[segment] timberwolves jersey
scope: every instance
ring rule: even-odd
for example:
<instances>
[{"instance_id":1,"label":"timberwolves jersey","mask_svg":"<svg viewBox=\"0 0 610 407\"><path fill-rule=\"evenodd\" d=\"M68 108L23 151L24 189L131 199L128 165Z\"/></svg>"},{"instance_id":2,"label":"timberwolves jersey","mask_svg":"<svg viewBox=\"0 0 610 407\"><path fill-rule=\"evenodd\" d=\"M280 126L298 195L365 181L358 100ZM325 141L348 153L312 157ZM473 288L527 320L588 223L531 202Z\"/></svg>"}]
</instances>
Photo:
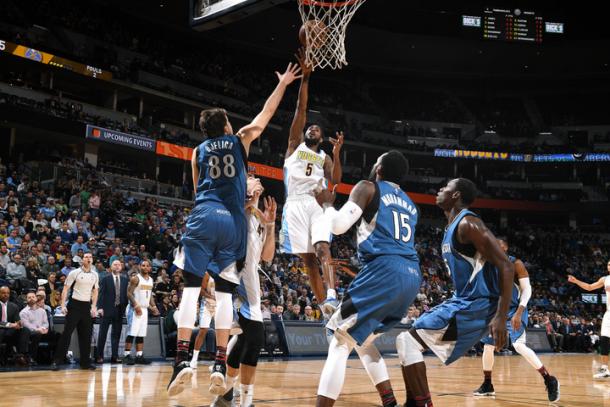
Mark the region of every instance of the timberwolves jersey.
<instances>
[{"instance_id":1,"label":"timberwolves jersey","mask_svg":"<svg viewBox=\"0 0 610 407\"><path fill-rule=\"evenodd\" d=\"M284 171L284 181L286 189L286 196L305 195L311 194L321 179L324 179L324 166L326 155L324 151L315 152L307 147L305 143L301 143L293 153L285 160L283 169Z\"/></svg>"},{"instance_id":2,"label":"timberwolves jersey","mask_svg":"<svg viewBox=\"0 0 610 407\"><path fill-rule=\"evenodd\" d=\"M459 243L456 235L459 223L466 216L479 216L464 208L447 227L442 245L442 255L452 279L455 289L454 297L463 298L499 297L499 292L498 271L492 264L482 259L481 254L477 252L473 245L464 245Z\"/></svg>"},{"instance_id":3,"label":"timberwolves jersey","mask_svg":"<svg viewBox=\"0 0 610 407\"><path fill-rule=\"evenodd\" d=\"M512 296L510 305L510 309L509 313L513 313L518 309L520 301L521 293L519 285L517 281L513 281L513 285ZM517 259L513 256L508 256L509 261L514 264L515 263ZM515 274L515 279L519 280L518 279L516 273ZM526 311L527 313L527 308Z\"/></svg>"},{"instance_id":4,"label":"timberwolves jersey","mask_svg":"<svg viewBox=\"0 0 610 407\"><path fill-rule=\"evenodd\" d=\"M198 146L198 154L197 161L200 172L197 188L196 205L206 202L220 203L229 210L238 209L243 213L246 194L247 157L240 138L234 135L226 135L206 140Z\"/></svg>"},{"instance_id":5,"label":"timberwolves jersey","mask_svg":"<svg viewBox=\"0 0 610 407\"><path fill-rule=\"evenodd\" d=\"M240 313L249 320L262 322L260 282L258 268L260 261L263 248L267 235L265 227L260 223L257 210L250 210L247 215L248 227L248 232L246 258L244 268L241 274L241 282L237 291L243 302L240 308Z\"/></svg>"},{"instance_id":6,"label":"timberwolves jersey","mask_svg":"<svg viewBox=\"0 0 610 407\"><path fill-rule=\"evenodd\" d=\"M405 192L396 184L385 181L375 182L376 191L372 201L365 210L357 232L358 248L358 254L361 261L368 261L379 255L399 255L414 261L419 261L414 244L414 237L418 220L418 209Z\"/></svg>"},{"instance_id":7,"label":"timberwolves jersey","mask_svg":"<svg viewBox=\"0 0 610 407\"><path fill-rule=\"evenodd\" d=\"M153 284L153 280L149 275L148 278L144 278L141 274L137 274L138 284L134 291L134 296L138 305L142 308L148 308L150 304L150 299L152 295Z\"/></svg>"}]
</instances>

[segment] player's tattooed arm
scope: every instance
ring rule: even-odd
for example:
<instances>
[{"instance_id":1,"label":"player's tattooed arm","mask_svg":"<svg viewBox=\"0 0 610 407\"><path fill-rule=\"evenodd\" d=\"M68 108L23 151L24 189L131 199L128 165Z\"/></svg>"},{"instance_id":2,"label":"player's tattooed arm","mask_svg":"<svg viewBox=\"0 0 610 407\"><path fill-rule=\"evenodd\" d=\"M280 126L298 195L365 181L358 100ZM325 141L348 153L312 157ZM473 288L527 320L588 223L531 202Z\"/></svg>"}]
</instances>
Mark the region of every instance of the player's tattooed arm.
<instances>
[{"instance_id":1,"label":"player's tattooed arm","mask_svg":"<svg viewBox=\"0 0 610 407\"><path fill-rule=\"evenodd\" d=\"M285 158L289 157L303 141L303 133L306 122L308 102L308 91L310 75L312 70L310 66L306 64L305 59L304 49L300 48L298 52L295 56L299 63L301 69L302 75L297 102L293 120L290 129L287 152L286 150Z\"/></svg>"},{"instance_id":2,"label":"player's tattooed arm","mask_svg":"<svg viewBox=\"0 0 610 407\"><path fill-rule=\"evenodd\" d=\"M512 298L512 290L514 278L514 266L500 246L496 238L493 234L485 225L480 218L473 216L467 216L459 223L457 237L458 241L464 244L472 244L481 255L485 259L493 264L499 270L500 296L496 313L490 324L491 333L494 338L497 349L502 349L506 341L506 323L509 306Z\"/></svg>"},{"instance_id":3,"label":"player's tattooed arm","mask_svg":"<svg viewBox=\"0 0 610 407\"><path fill-rule=\"evenodd\" d=\"M569 274L568 278L568 282L572 283L577 285L584 290L589 291L591 291L604 287L605 279L605 277L601 277L599 280L594 283L590 284L577 279L577 278Z\"/></svg>"},{"instance_id":4,"label":"player's tattooed arm","mask_svg":"<svg viewBox=\"0 0 610 407\"><path fill-rule=\"evenodd\" d=\"M127 296L132 308L137 309L139 308L139 304L137 302L135 298L135 290L139 282L138 278L134 275L130 280L128 285L127 292Z\"/></svg>"}]
</instances>

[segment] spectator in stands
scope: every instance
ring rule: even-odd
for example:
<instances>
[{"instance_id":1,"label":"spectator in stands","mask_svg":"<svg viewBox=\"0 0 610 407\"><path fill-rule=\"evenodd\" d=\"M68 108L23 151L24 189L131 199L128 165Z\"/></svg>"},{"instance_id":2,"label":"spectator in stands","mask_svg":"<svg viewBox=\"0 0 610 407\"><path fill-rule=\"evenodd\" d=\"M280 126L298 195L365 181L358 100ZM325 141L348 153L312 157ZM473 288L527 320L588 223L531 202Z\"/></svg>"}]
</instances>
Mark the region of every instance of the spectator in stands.
<instances>
[{"instance_id":1,"label":"spectator in stands","mask_svg":"<svg viewBox=\"0 0 610 407\"><path fill-rule=\"evenodd\" d=\"M9 227L9 236L4 239L4 242L8 248L10 252L16 252L19 248L21 246L21 242L22 240L19 236L19 228L14 228Z\"/></svg>"},{"instance_id":2,"label":"spectator in stands","mask_svg":"<svg viewBox=\"0 0 610 407\"><path fill-rule=\"evenodd\" d=\"M10 295L10 289L5 286L0 287L0 343L12 343L16 345L18 352L15 358L16 364L20 366L27 366L28 362L25 356L27 352L27 348L29 339L29 330L23 329L19 315L19 308L17 304L9 301Z\"/></svg>"},{"instance_id":3,"label":"spectator in stands","mask_svg":"<svg viewBox=\"0 0 610 407\"><path fill-rule=\"evenodd\" d=\"M64 266L61 270L61 274L67 277L69 274L74 268L72 265L72 260L70 257L66 257L66 258L64 261Z\"/></svg>"},{"instance_id":4,"label":"spectator in stands","mask_svg":"<svg viewBox=\"0 0 610 407\"><path fill-rule=\"evenodd\" d=\"M46 264L42 267L40 274L41 278L48 278L49 274L52 273L56 273L60 270L59 266L56 262L55 257L50 255L47 258Z\"/></svg>"},{"instance_id":5,"label":"spectator in stands","mask_svg":"<svg viewBox=\"0 0 610 407\"><path fill-rule=\"evenodd\" d=\"M116 238L116 230L114 227L114 223L113 221L109 221L107 225L106 229L102 234L102 238L103 240L112 241Z\"/></svg>"},{"instance_id":6,"label":"spectator in stands","mask_svg":"<svg viewBox=\"0 0 610 407\"><path fill-rule=\"evenodd\" d=\"M69 229L69 225L68 222L62 222L61 229L58 234L58 235L63 243L70 243L74 241L74 233Z\"/></svg>"},{"instance_id":7,"label":"spectator in stands","mask_svg":"<svg viewBox=\"0 0 610 407\"><path fill-rule=\"evenodd\" d=\"M318 318L314 315L312 307L308 305L308 306L305 307L304 320L309 321L318 321Z\"/></svg>"},{"instance_id":8,"label":"spectator in stands","mask_svg":"<svg viewBox=\"0 0 610 407\"><path fill-rule=\"evenodd\" d=\"M7 265L6 272L6 278L13 286L22 279L25 279L27 275L25 266L22 263L22 259L21 254L17 253L13 256L13 260Z\"/></svg>"},{"instance_id":9,"label":"spectator in stands","mask_svg":"<svg viewBox=\"0 0 610 407\"><path fill-rule=\"evenodd\" d=\"M88 200L88 206L92 217L94 217L98 216L101 201L97 191L94 191L91 195Z\"/></svg>"},{"instance_id":10,"label":"spectator in stands","mask_svg":"<svg viewBox=\"0 0 610 407\"><path fill-rule=\"evenodd\" d=\"M7 267L10 261L10 256L9 251L7 245L3 242L1 243L0 244L0 269L2 269L5 275Z\"/></svg>"},{"instance_id":11,"label":"spectator in stands","mask_svg":"<svg viewBox=\"0 0 610 407\"><path fill-rule=\"evenodd\" d=\"M77 236L76 242L71 246L71 252L73 257L77 255L80 249L84 253L88 253L90 251L88 246L84 242L84 238L82 234Z\"/></svg>"},{"instance_id":12,"label":"spectator in stands","mask_svg":"<svg viewBox=\"0 0 610 407\"><path fill-rule=\"evenodd\" d=\"M27 305L20 313L20 319L24 330L28 331L30 344L29 349L29 364L36 364L39 343L42 336L47 334L49 330L49 326L47 314L44 308L39 308L37 305L37 298L35 292L29 292L26 297Z\"/></svg>"},{"instance_id":13,"label":"spectator in stands","mask_svg":"<svg viewBox=\"0 0 610 407\"><path fill-rule=\"evenodd\" d=\"M545 316L543 320L543 326L545 327L547 336L549 343L554 351L555 352L561 352L563 347L563 335L557 332L554 327L548 316Z\"/></svg>"}]
</instances>

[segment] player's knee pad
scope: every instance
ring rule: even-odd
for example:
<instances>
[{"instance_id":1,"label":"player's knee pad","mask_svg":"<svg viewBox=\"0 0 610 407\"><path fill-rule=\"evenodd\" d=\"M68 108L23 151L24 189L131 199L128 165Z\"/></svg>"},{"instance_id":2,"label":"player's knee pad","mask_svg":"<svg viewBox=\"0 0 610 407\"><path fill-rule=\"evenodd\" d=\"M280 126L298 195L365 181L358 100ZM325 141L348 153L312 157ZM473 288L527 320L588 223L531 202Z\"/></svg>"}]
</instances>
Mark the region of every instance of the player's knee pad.
<instances>
[{"instance_id":1,"label":"player's knee pad","mask_svg":"<svg viewBox=\"0 0 610 407\"><path fill-rule=\"evenodd\" d=\"M403 332L397 336L396 341L397 350L399 357L402 366L409 366L416 363L423 362L423 353L424 349L418 341L414 338L410 332L406 331L407 332Z\"/></svg>"},{"instance_id":2,"label":"player's knee pad","mask_svg":"<svg viewBox=\"0 0 610 407\"><path fill-rule=\"evenodd\" d=\"M179 311L174 314L176 323L179 328L187 328L194 329L195 322L197 318L197 303L200 291L200 286L195 287L186 287L184 288Z\"/></svg>"},{"instance_id":3,"label":"player's knee pad","mask_svg":"<svg viewBox=\"0 0 610 407\"><path fill-rule=\"evenodd\" d=\"M183 276L185 287L200 288L202 283L203 277L201 277L192 273L185 271L183 271Z\"/></svg>"},{"instance_id":4,"label":"player's knee pad","mask_svg":"<svg viewBox=\"0 0 610 407\"><path fill-rule=\"evenodd\" d=\"M610 350L610 337L602 336L600 339L600 354L606 356L607 356Z\"/></svg>"},{"instance_id":5,"label":"player's knee pad","mask_svg":"<svg viewBox=\"0 0 610 407\"><path fill-rule=\"evenodd\" d=\"M262 322L253 321L244 329L245 343L245 350L242 354L241 363L250 366L257 366L260 351L264 344L264 327Z\"/></svg>"},{"instance_id":6,"label":"player's knee pad","mask_svg":"<svg viewBox=\"0 0 610 407\"><path fill-rule=\"evenodd\" d=\"M231 329L233 321L233 305L232 294L226 292L222 292L218 291L218 286L216 286L216 302L215 321L215 325L216 329Z\"/></svg>"},{"instance_id":7,"label":"player's knee pad","mask_svg":"<svg viewBox=\"0 0 610 407\"><path fill-rule=\"evenodd\" d=\"M244 346L245 342L243 334L238 336L235 344L232 348L228 355L227 360L227 365L234 369L239 369L240 361L244 350Z\"/></svg>"},{"instance_id":8,"label":"player's knee pad","mask_svg":"<svg viewBox=\"0 0 610 407\"><path fill-rule=\"evenodd\" d=\"M135 343L138 344L143 344L144 340L144 337L135 337Z\"/></svg>"}]
</instances>

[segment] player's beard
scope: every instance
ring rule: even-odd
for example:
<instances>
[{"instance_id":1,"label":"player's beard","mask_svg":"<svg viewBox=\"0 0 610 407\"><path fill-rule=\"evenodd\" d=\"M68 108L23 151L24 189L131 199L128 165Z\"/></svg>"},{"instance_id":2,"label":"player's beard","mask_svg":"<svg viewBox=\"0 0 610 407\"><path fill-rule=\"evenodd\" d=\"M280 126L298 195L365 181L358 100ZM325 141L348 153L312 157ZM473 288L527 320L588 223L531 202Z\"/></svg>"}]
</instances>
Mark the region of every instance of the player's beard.
<instances>
[{"instance_id":1,"label":"player's beard","mask_svg":"<svg viewBox=\"0 0 610 407\"><path fill-rule=\"evenodd\" d=\"M377 177L376 170L376 164L372 169L369 175L368 180L372 182L375 182Z\"/></svg>"},{"instance_id":2,"label":"player's beard","mask_svg":"<svg viewBox=\"0 0 610 407\"><path fill-rule=\"evenodd\" d=\"M313 149L318 148L321 143L321 141L320 139L316 139L305 137L304 141L306 146L311 149Z\"/></svg>"}]
</instances>

